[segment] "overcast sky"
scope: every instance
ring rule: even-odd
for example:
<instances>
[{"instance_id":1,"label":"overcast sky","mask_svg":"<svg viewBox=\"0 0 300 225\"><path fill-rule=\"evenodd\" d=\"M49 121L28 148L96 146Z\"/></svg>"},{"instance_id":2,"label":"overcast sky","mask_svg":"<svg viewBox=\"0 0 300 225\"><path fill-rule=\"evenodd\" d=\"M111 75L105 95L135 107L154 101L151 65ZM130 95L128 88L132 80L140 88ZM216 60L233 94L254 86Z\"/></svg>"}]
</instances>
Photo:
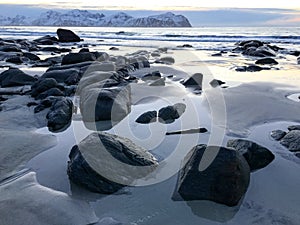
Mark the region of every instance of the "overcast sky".
<instances>
[{"instance_id":1,"label":"overcast sky","mask_svg":"<svg viewBox=\"0 0 300 225\"><path fill-rule=\"evenodd\" d=\"M146 16L156 14L167 11L171 11L185 15L189 19L193 26L300 26L300 0L274 0L270 1L256 0L205 0L153 0L147 1L139 0L92 0L86 1L76 0L72 1L66 0L43 1L39 0L16 0L12 2L8 0L0 0L0 15L5 16L14 16L18 14L29 16L36 17L41 13L51 9L61 11L73 9L86 9L93 12L102 12L105 14L111 14L117 11L124 11L133 16Z\"/></svg>"}]
</instances>

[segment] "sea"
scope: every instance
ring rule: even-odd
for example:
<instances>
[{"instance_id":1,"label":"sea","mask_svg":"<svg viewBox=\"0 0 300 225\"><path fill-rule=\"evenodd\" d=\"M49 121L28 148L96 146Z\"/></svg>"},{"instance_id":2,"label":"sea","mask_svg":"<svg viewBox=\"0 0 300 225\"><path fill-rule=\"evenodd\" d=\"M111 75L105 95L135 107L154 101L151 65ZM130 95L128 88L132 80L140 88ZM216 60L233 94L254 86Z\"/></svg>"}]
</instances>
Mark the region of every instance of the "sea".
<instances>
[{"instance_id":1,"label":"sea","mask_svg":"<svg viewBox=\"0 0 300 225\"><path fill-rule=\"evenodd\" d=\"M234 43L243 40L256 39L276 44L288 48L295 49L300 43L300 27L203 27L181 28L143 28L113 27L68 27L85 40L85 44L98 44L111 46L156 47L167 46L165 47L179 46L185 44L189 44L198 50L214 50L212 51L230 49ZM12 27L0 27L0 38L25 38L31 40L46 35L56 35L56 31L58 27L41 27L19 26Z\"/></svg>"}]
</instances>

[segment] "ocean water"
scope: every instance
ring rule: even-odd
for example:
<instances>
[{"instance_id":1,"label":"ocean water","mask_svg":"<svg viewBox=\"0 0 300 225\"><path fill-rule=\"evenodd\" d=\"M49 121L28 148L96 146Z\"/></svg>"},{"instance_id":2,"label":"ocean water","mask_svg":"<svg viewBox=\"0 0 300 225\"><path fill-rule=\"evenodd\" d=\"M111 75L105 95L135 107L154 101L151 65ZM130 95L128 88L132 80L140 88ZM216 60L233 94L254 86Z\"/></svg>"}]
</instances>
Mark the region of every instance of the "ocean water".
<instances>
[{"instance_id":1,"label":"ocean water","mask_svg":"<svg viewBox=\"0 0 300 225\"><path fill-rule=\"evenodd\" d=\"M195 48L201 50L220 50L230 48L235 42L243 40L254 39L275 43L280 46L293 49L300 44L300 27L206 27L184 28L127 28L87 27L69 27L88 43L93 44L101 42L101 45L128 46L143 47L176 46L184 44L191 44ZM25 27L20 26L16 27L0 27L0 38L23 38L32 39L46 35L56 35L56 31L57 27Z\"/></svg>"}]
</instances>

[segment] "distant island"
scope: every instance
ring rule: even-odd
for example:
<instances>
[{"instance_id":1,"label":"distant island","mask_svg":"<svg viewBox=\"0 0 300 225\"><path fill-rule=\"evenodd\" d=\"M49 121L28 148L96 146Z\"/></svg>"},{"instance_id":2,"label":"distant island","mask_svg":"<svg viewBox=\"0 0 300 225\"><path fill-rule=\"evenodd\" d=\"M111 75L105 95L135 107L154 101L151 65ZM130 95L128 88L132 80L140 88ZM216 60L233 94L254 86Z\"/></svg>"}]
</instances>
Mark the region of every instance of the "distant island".
<instances>
[{"instance_id":1,"label":"distant island","mask_svg":"<svg viewBox=\"0 0 300 225\"><path fill-rule=\"evenodd\" d=\"M169 12L162 14L151 16L135 18L123 12L121 12L108 16L101 13L92 13L86 10L80 10L76 9L63 13L51 10L41 14L38 18L27 17L22 15L18 15L14 17L5 17L0 15L0 26L71 26L94 27L192 27L189 21L184 15L177 15L173 13Z\"/></svg>"}]
</instances>

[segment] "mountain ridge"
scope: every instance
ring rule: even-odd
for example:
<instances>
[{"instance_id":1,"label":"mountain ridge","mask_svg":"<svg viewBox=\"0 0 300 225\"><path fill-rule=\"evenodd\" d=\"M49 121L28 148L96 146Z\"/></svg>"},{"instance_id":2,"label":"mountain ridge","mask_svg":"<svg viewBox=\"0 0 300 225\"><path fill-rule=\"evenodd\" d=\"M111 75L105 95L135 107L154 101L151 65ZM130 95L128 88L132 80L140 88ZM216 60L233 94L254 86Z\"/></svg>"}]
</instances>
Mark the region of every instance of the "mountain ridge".
<instances>
[{"instance_id":1,"label":"mountain ridge","mask_svg":"<svg viewBox=\"0 0 300 225\"><path fill-rule=\"evenodd\" d=\"M143 17L133 17L128 14L123 12L119 12L110 16L106 16L102 13L91 13L86 10L82 10L76 9L63 13L52 10L42 13L39 17L35 18L25 17L27 16L18 15L12 18L10 17L5 17L0 15L0 25L5 26L74 26L101 27L192 27L189 21L184 15L177 15L171 12L164 13L162 14Z\"/></svg>"}]
</instances>

